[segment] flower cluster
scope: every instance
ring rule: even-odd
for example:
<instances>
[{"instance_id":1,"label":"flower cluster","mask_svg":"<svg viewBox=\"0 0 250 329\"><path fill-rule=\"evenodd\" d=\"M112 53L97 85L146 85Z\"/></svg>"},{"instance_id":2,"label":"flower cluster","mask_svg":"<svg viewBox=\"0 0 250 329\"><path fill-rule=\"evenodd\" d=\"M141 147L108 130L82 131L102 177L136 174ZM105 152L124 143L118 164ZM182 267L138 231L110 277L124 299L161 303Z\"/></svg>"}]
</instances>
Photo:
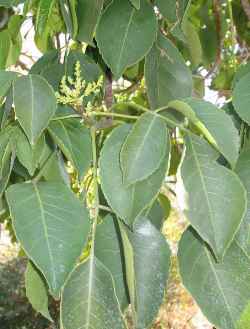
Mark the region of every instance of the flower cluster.
<instances>
[{"instance_id":1,"label":"flower cluster","mask_svg":"<svg viewBox=\"0 0 250 329\"><path fill-rule=\"evenodd\" d=\"M65 105L69 105L75 108L76 110L82 107L84 98L86 98L90 96L99 94L103 85L103 76L101 76L97 82L91 82L87 83L81 76L81 68L80 63L81 62L77 61L75 66L74 79L69 76L64 76L60 84L60 91L56 93L57 102ZM87 107L88 109L92 106L88 103Z\"/></svg>"}]
</instances>

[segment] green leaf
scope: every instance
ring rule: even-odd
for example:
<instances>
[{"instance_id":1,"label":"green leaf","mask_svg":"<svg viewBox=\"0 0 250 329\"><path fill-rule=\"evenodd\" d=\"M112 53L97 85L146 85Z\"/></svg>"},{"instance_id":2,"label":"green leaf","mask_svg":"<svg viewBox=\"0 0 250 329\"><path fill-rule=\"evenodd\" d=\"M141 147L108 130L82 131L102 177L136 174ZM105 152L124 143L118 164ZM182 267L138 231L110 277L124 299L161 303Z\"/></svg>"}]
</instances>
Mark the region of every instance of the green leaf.
<instances>
[{"instance_id":1,"label":"green leaf","mask_svg":"<svg viewBox=\"0 0 250 329\"><path fill-rule=\"evenodd\" d=\"M203 239L210 245L218 259L222 259L226 251L232 242L239 227L246 210L246 192L238 177L230 170L216 163L217 153L212 147L202 139L194 135L189 135L186 139L186 149L184 158L181 167L180 175L184 186L185 208L185 213L192 225L198 232Z\"/></svg>"},{"instance_id":2,"label":"green leaf","mask_svg":"<svg viewBox=\"0 0 250 329\"><path fill-rule=\"evenodd\" d=\"M236 323L245 307L249 303L250 297L250 259L244 252L236 242L232 243L225 256L223 262L216 262L207 245L192 231L188 230L184 235L181 240L178 253L178 257L180 262L180 271L183 283L198 304L204 314L208 319L212 323L217 327L223 329L236 329Z\"/></svg>"},{"instance_id":3,"label":"green leaf","mask_svg":"<svg viewBox=\"0 0 250 329\"><path fill-rule=\"evenodd\" d=\"M126 265L134 266L134 270L131 274L135 276L129 278L128 282L133 282L132 286L128 287L131 295L131 292L135 299L133 304L133 298L131 298L132 306L135 311L136 322L135 327L136 329L149 328L157 314L163 301L170 265L170 258L171 252L163 235L145 218L140 218L135 222L133 234L130 230L126 232L128 239L123 239L126 261ZM131 255L125 252L132 247L133 252L132 256L133 258L131 261ZM127 244L129 239L131 246Z\"/></svg>"},{"instance_id":4,"label":"green leaf","mask_svg":"<svg viewBox=\"0 0 250 329\"><path fill-rule=\"evenodd\" d=\"M49 312L48 307L48 294L46 284L41 276L35 267L31 262L29 262L25 273L25 281L26 295L33 308L38 312L42 314L44 317L53 322L53 321Z\"/></svg>"},{"instance_id":5,"label":"green leaf","mask_svg":"<svg viewBox=\"0 0 250 329\"><path fill-rule=\"evenodd\" d=\"M249 168L250 152L250 148L248 144L247 146L245 146L240 155L237 164L236 163L235 171L238 175L242 182L247 192L247 210L244 217L239 230L236 235L236 240L246 254L250 256L250 242L249 238L250 232L250 175Z\"/></svg>"},{"instance_id":6,"label":"green leaf","mask_svg":"<svg viewBox=\"0 0 250 329\"><path fill-rule=\"evenodd\" d=\"M189 98L182 101L174 101L169 103L168 106L175 109L191 120L194 125L200 130L211 144L221 152L231 165L233 168L237 161L239 153L240 143L239 133L235 127L233 122L230 116L225 113L225 111L221 110L211 103L201 100L193 98Z\"/></svg>"},{"instance_id":7,"label":"green leaf","mask_svg":"<svg viewBox=\"0 0 250 329\"><path fill-rule=\"evenodd\" d=\"M15 81L17 77L17 73L9 71L5 71L1 70L0 73L0 99L6 95L8 91L11 87L13 82Z\"/></svg>"},{"instance_id":8,"label":"green leaf","mask_svg":"<svg viewBox=\"0 0 250 329\"><path fill-rule=\"evenodd\" d=\"M233 104L235 108L236 111L242 120L243 120L247 123L250 124L250 114L249 110L250 100L250 91L248 85L249 87L250 81L250 73L249 73L245 75L235 84L235 86L233 90Z\"/></svg>"},{"instance_id":9,"label":"green leaf","mask_svg":"<svg viewBox=\"0 0 250 329\"><path fill-rule=\"evenodd\" d=\"M65 165L63 157L60 151L59 150L55 151L51 151L47 145L46 145L45 149L42 155L41 166L43 172L43 176L46 181L63 183L70 187L71 185L69 174L67 171L66 165Z\"/></svg>"},{"instance_id":10,"label":"green leaf","mask_svg":"<svg viewBox=\"0 0 250 329\"><path fill-rule=\"evenodd\" d=\"M81 328L90 329L125 329L120 311L118 301L115 294L114 287L114 282L110 273L102 263L93 255L91 255L90 259L79 265L70 276L65 285L62 296L61 309L61 324L64 329L77 329Z\"/></svg>"},{"instance_id":11,"label":"green leaf","mask_svg":"<svg viewBox=\"0 0 250 329\"><path fill-rule=\"evenodd\" d=\"M0 32L0 69L4 69L6 66L11 46L11 38L9 33L8 30L5 30Z\"/></svg>"},{"instance_id":12,"label":"green leaf","mask_svg":"<svg viewBox=\"0 0 250 329\"><path fill-rule=\"evenodd\" d=\"M165 123L163 119L150 113L145 113L137 120L122 146L120 158L121 162L121 167L123 172L124 184L126 185L130 185L145 179L152 174L159 168L166 153L166 141L168 137Z\"/></svg>"},{"instance_id":13,"label":"green leaf","mask_svg":"<svg viewBox=\"0 0 250 329\"><path fill-rule=\"evenodd\" d=\"M37 33L40 34L42 34L47 27L48 23L50 17L54 6L55 6L55 0L40 0L39 2L37 11L36 16L36 24L35 28Z\"/></svg>"},{"instance_id":14,"label":"green leaf","mask_svg":"<svg viewBox=\"0 0 250 329\"><path fill-rule=\"evenodd\" d=\"M43 74L43 72L48 69L49 69L51 64L59 64L59 59L60 55L58 51L59 50L54 49L52 50L47 52L34 63L30 70L30 74L44 75Z\"/></svg>"},{"instance_id":15,"label":"green leaf","mask_svg":"<svg viewBox=\"0 0 250 329\"><path fill-rule=\"evenodd\" d=\"M126 186L123 181L122 172L120 166L120 152L123 144L131 129L131 126L124 124L114 130L105 142L101 152L99 165L100 167L100 177L102 189L106 199L109 204L116 213L116 214L130 225L143 209L145 209L158 193L166 174L169 160L169 153L170 143L168 138L166 141L166 154L159 168L156 172L146 179L131 186Z\"/></svg>"},{"instance_id":16,"label":"green leaf","mask_svg":"<svg viewBox=\"0 0 250 329\"><path fill-rule=\"evenodd\" d=\"M65 65L64 65L59 62L59 58L60 56L57 50L51 50L53 51L46 52L32 67L30 71L30 74L36 74L41 76L45 78L49 84L53 87L55 91L58 91L62 79L65 74Z\"/></svg>"},{"instance_id":17,"label":"green leaf","mask_svg":"<svg viewBox=\"0 0 250 329\"><path fill-rule=\"evenodd\" d=\"M171 209L169 200L164 196L163 195L159 195L159 199L165 197L164 198L164 205L166 209L163 208L162 203L160 200L158 202L158 199L154 201L152 205L146 210L145 211L145 215L150 221L157 229L157 230L161 231L165 219L169 216L170 210ZM144 218L144 212L141 217L143 220Z\"/></svg>"},{"instance_id":18,"label":"green leaf","mask_svg":"<svg viewBox=\"0 0 250 329\"><path fill-rule=\"evenodd\" d=\"M61 288L69 274L72 270L86 243L90 226L89 216L86 209L66 185L58 183L48 183L42 182L37 184L31 183L16 184L9 187L6 193L7 201L9 206L14 229L17 237L26 253L43 274L47 281L51 292L58 299Z\"/></svg>"},{"instance_id":19,"label":"green leaf","mask_svg":"<svg viewBox=\"0 0 250 329\"><path fill-rule=\"evenodd\" d=\"M67 119L61 120L51 121L48 130L55 142L60 148L64 154L77 170L80 180L84 177L91 164L92 158L91 143L91 139L89 130L80 123L79 120L73 119Z\"/></svg>"},{"instance_id":20,"label":"green leaf","mask_svg":"<svg viewBox=\"0 0 250 329\"><path fill-rule=\"evenodd\" d=\"M22 44L22 39L20 31L23 20L22 16L14 15L13 15L10 19L8 23L8 28L7 32L9 33L11 41L7 60L6 65L6 67L8 67L15 64L18 59L21 52Z\"/></svg>"},{"instance_id":21,"label":"green leaf","mask_svg":"<svg viewBox=\"0 0 250 329\"><path fill-rule=\"evenodd\" d=\"M15 131L16 130L12 127L7 127L1 131L0 138L0 196L1 198L6 188L9 181L10 175L13 168L15 157L15 145L13 141L12 137Z\"/></svg>"},{"instance_id":22,"label":"green leaf","mask_svg":"<svg viewBox=\"0 0 250 329\"><path fill-rule=\"evenodd\" d=\"M125 262L123 254L122 241L117 221L113 219L111 215L107 215L103 220L101 224L97 226L97 230L95 238L95 255L111 273L114 280L115 286L116 295L122 309L125 309L129 304L128 300L127 289L125 278Z\"/></svg>"},{"instance_id":23,"label":"green leaf","mask_svg":"<svg viewBox=\"0 0 250 329\"><path fill-rule=\"evenodd\" d=\"M53 119L53 121L56 120L61 120L65 119L74 118L78 115L75 110L71 107L67 105L63 105L59 104L56 111L55 115Z\"/></svg>"},{"instance_id":24,"label":"green leaf","mask_svg":"<svg viewBox=\"0 0 250 329\"><path fill-rule=\"evenodd\" d=\"M154 109L166 106L170 101L187 97L190 97L192 92L192 75L190 70L186 65L184 60L178 49L174 46L172 42L160 34L159 35L157 41L147 56L145 62L145 77L150 105Z\"/></svg>"},{"instance_id":25,"label":"green leaf","mask_svg":"<svg viewBox=\"0 0 250 329\"><path fill-rule=\"evenodd\" d=\"M18 120L20 124L24 130L31 144L33 145L35 144L45 128L47 128L50 120L55 113L57 106L56 98L53 90L51 86L47 83L45 79L37 75L28 75L17 79L14 84L14 102L16 115Z\"/></svg>"},{"instance_id":26,"label":"green leaf","mask_svg":"<svg viewBox=\"0 0 250 329\"><path fill-rule=\"evenodd\" d=\"M20 3L24 2L24 0L0 0L0 6L2 6L8 8L13 7L11 6L16 6Z\"/></svg>"},{"instance_id":27,"label":"green leaf","mask_svg":"<svg viewBox=\"0 0 250 329\"><path fill-rule=\"evenodd\" d=\"M161 13L166 19L169 23L175 23L183 18L184 14L188 7L189 1L190 0L179 0L178 3L174 0L167 0L169 1L161 0L156 0L156 5L159 9Z\"/></svg>"},{"instance_id":28,"label":"green leaf","mask_svg":"<svg viewBox=\"0 0 250 329\"><path fill-rule=\"evenodd\" d=\"M203 58L202 47L197 29L195 27L189 20L185 19L183 22L182 26L186 41L190 56L190 59L195 69L200 63L201 65Z\"/></svg>"},{"instance_id":29,"label":"green leaf","mask_svg":"<svg viewBox=\"0 0 250 329\"><path fill-rule=\"evenodd\" d=\"M33 176L37 167L38 167L39 163L43 150L45 146L45 137L43 136L42 135L34 146L31 146L26 136L22 131L21 129L16 129L15 136L14 135L16 142L16 153L17 157L20 162L28 171L31 176Z\"/></svg>"},{"instance_id":30,"label":"green leaf","mask_svg":"<svg viewBox=\"0 0 250 329\"><path fill-rule=\"evenodd\" d=\"M237 70L234 76L232 83L232 87L234 88L237 82L243 77L249 73L250 73L250 62L245 63L247 64L241 64Z\"/></svg>"},{"instance_id":31,"label":"green leaf","mask_svg":"<svg viewBox=\"0 0 250 329\"><path fill-rule=\"evenodd\" d=\"M78 29L77 17L76 12L76 0L59 0L61 11L65 24L67 28L67 31L73 39L76 37Z\"/></svg>"},{"instance_id":32,"label":"green leaf","mask_svg":"<svg viewBox=\"0 0 250 329\"><path fill-rule=\"evenodd\" d=\"M130 1L135 8L139 10L140 8L140 0L130 0Z\"/></svg>"},{"instance_id":33,"label":"green leaf","mask_svg":"<svg viewBox=\"0 0 250 329\"><path fill-rule=\"evenodd\" d=\"M93 45L93 39L99 19L100 19L101 13L103 6L103 0L78 0L77 7L78 29L77 39L82 42L84 42L88 44Z\"/></svg>"},{"instance_id":34,"label":"green leaf","mask_svg":"<svg viewBox=\"0 0 250 329\"><path fill-rule=\"evenodd\" d=\"M247 328L250 322L250 303L249 301L248 305L247 305L242 313L240 318L237 324L237 329L243 329Z\"/></svg>"},{"instance_id":35,"label":"green leaf","mask_svg":"<svg viewBox=\"0 0 250 329\"><path fill-rule=\"evenodd\" d=\"M105 61L110 68L117 79L120 77L126 68L140 61L151 48L156 38L157 26L157 21L152 7L146 0L142 0L141 3L140 10L135 9L130 3L129 1L119 0L115 0L107 8L102 16L98 25L96 37L98 47Z\"/></svg>"}]
</instances>

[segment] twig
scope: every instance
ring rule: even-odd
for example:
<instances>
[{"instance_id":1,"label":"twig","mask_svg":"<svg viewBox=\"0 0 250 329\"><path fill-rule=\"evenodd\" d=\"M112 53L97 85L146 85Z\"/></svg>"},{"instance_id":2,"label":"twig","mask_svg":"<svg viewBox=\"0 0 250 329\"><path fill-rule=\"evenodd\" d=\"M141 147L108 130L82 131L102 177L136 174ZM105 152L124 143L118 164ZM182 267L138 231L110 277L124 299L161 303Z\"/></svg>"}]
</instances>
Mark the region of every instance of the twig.
<instances>
[{"instance_id":1,"label":"twig","mask_svg":"<svg viewBox=\"0 0 250 329\"><path fill-rule=\"evenodd\" d=\"M20 60L18 60L15 66L20 66L22 70L27 71L29 71L29 67L24 63Z\"/></svg>"},{"instance_id":2,"label":"twig","mask_svg":"<svg viewBox=\"0 0 250 329\"><path fill-rule=\"evenodd\" d=\"M108 109L109 108L112 106L113 102L113 97L112 80L112 74L110 70L108 70L106 74L106 79L105 96L105 103Z\"/></svg>"}]
</instances>

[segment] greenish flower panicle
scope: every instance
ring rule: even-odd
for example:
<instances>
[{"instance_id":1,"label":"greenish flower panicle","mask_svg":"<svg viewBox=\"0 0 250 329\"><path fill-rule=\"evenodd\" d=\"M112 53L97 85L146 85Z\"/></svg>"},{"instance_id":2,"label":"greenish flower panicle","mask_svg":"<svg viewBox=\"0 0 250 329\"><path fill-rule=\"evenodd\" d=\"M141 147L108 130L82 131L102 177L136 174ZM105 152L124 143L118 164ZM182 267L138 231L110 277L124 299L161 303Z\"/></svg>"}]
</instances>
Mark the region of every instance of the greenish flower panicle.
<instances>
[{"instance_id":1,"label":"greenish flower panicle","mask_svg":"<svg viewBox=\"0 0 250 329\"><path fill-rule=\"evenodd\" d=\"M57 102L64 105L69 105L76 109L82 108L83 100L91 95L98 95L101 91L103 84L103 76L100 76L97 82L91 82L87 83L81 76L81 68L80 63L78 60L75 65L74 78L65 75L62 79L60 85L59 92L56 93ZM86 107L86 112L91 111L92 105L89 101Z\"/></svg>"}]
</instances>

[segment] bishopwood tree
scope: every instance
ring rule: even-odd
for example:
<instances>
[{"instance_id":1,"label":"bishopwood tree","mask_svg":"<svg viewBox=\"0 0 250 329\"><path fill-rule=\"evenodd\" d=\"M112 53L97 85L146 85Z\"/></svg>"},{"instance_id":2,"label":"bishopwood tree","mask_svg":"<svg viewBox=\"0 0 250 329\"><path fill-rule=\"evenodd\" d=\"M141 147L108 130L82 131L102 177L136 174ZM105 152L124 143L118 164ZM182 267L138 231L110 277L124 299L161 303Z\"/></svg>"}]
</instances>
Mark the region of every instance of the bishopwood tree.
<instances>
[{"instance_id":1,"label":"bishopwood tree","mask_svg":"<svg viewBox=\"0 0 250 329\"><path fill-rule=\"evenodd\" d=\"M29 260L25 277L26 292L32 306L46 318L53 321L48 309L49 295L60 302L60 329L127 329L125 314L129 306L134 329L150 328L163 301L170 265L170 248L161 232L163 221L169 216L170 204L166 196L167 180L170 176L176 180L176 194L182 201L182 207L189 224L179 243L178 258L182 281L210 322L220 329L250 329L250 156L250 67L248 63L250 40L250 4L243 0L151 0L0 0L0 178L1 220L6 221ZM43 55L29 69L21 60L22 43L25 37L21 26L30 21L35 33L34 42ZM205 87L209 83L220 99L220 107L203 100Z\"/></svg>"}]
</instances>

